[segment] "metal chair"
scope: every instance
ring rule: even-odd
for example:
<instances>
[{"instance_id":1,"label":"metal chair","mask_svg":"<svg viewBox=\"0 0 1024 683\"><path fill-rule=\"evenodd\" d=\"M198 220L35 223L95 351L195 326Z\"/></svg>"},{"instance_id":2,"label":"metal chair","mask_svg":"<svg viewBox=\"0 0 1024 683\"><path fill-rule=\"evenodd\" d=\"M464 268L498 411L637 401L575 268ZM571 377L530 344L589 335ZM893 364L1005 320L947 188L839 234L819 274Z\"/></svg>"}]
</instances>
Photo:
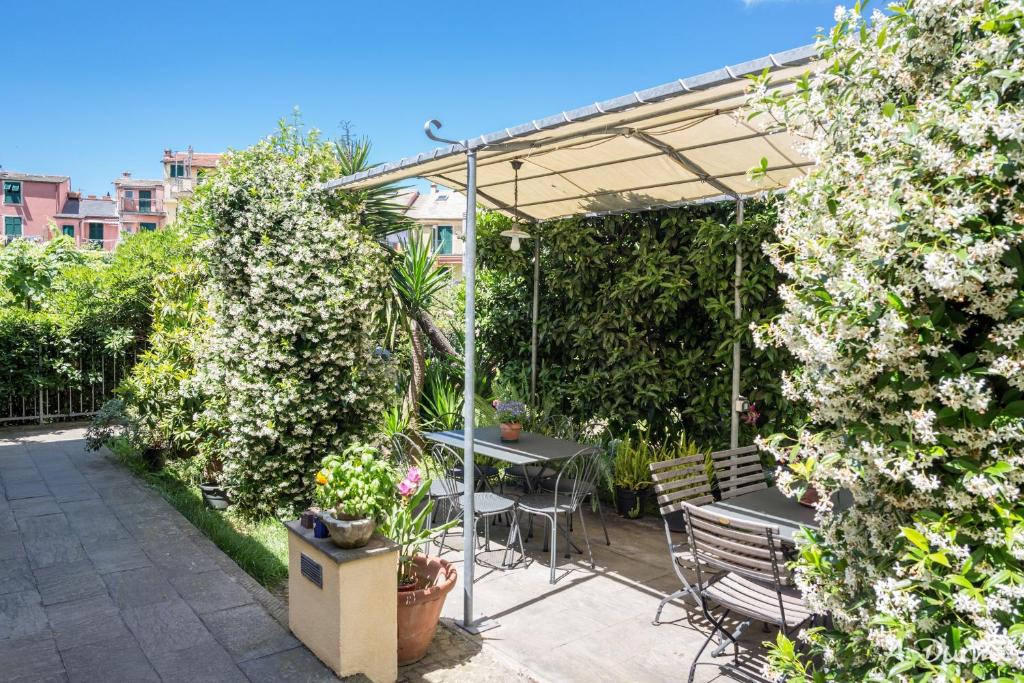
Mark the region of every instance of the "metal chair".
<instances>
[{"instance_id":1,"label":"metal chair","mask_svg":"<svg viewBox=\"0 0 1024 683\"><path fill-rule=\"evenodd\" d=\"M683 572L684 564L691 568L690 551L685 542L676 543L667 516L683 512L683 504L704 505L714 501L705 467L705 454L696 454L672 460L655 462L649 464L653 483L663 521L666 539L673 568L683 587L662 599L658 606L653 624L658 626L662 611L667 603L690 594L696 605L700 607L700 601Z\"/></svg>"},{"instance_id":2,"label":"metal chair","mask_svg":"<svg viewBox=\"0 0 1024 683\"><path fill-rule=\"evenodd\" d=\"M739 666L739 651L737 637L722 626L731 611L763 623L777 625L787 636L814 617L799 592L789 586L790 580L782 564L784 560L777 527L725 517L685 501L683 507L691 551L697 574L698 590L702 612L713 627L691 664L688 680L692 683L700 657L716 633L720 632L732 642L734 665ZM711 603L725 609L721 620L716 620L710 613ZM717 573L705 582L704 577L707 572Z\"/></svg>"},{"instance_id":3,"label":"metal chair","mask_svg":"<svg viewBox=\"0 0 1024 683\"><path fill-rule=\"evenodd\" d=\"M499 469L492 464L476 463L475 468L475 485L478 491L490 489L489 482L500 474ZM445 413L438 416L432 421L435 427L441 427L445 429L461 429L463 424L463 413ZM463 480L462 471L463 464L460 458L453 471L453 476L459 480Z\"/></svg>"},{"instance_id":4,"label":"metal chair","mask_svg":"<svg viewBox=\"0 0 1024 683\"><path fill-rule=\"evenodd\" d=\"M599 466L596 459L601 454L601 449L596 447L587 447L577 453L569 459L557 475L553 492L526 494L517 501L517 510L531 515L544 517L550 526L550 583L555 583L558 523L559 515L564 515L567 520L578 511L582 530L587 547L591 568L594 568L594 560L581 508L582 504L595 490ZM571 533L566 526L567 544L571 544ZM562 481L571 482L565 489L561 485Z\"/></svg>"},{"instance_id":5,"label":"metal chair","mask_svg":"<svg viewBox=\"0 0 1024 683\"><path fill-rule=\"evenodd\" d=\"M765 472L760 459L759 448L755 445L715 452L710 455L721 500L726 500L741 495L768 488Z\"/></svg>"},{"instance_id":6,"label":"metal chair","mask_svg":"<svg viewBox=\"0 0 1024 683\"><path fill-rule=\"evenodd\" d=\"M438 488L436 495L447 503L445 523L462 515L465 489L463 481L458 478L464 470L461 466L456 468L462 457L452 448L444 444L436 444L432 451L434 462L440 473L438 479L432 481L430 495L435 497L435 484ZM473 492L474 526L481 520L504 515L509 515L510 519L508 538L501 565L511 567L516 563L508 560L510 553L514 556L513 544L518 537L521 559L525 561L525 554L515 510L516 501L489 491ZM485 549L489 549L490 534L489 525L484 524ZM439 540L439 550L444 550L448 530L444 529Z\"/></svg>"},{"instance_id":7,"label":"metal chair","mask_svg":"<svg viewBox=\"0 0 1024 683\"><path fill-rule=\"evenodd\" d=\"M391 439L393 447L393 455L392 459L394 464L405 470L412 466L420 466L423 462L423 448L418 444L408 435L404 433L399 432L392 435Z\"/></svg>"}]
</instances>

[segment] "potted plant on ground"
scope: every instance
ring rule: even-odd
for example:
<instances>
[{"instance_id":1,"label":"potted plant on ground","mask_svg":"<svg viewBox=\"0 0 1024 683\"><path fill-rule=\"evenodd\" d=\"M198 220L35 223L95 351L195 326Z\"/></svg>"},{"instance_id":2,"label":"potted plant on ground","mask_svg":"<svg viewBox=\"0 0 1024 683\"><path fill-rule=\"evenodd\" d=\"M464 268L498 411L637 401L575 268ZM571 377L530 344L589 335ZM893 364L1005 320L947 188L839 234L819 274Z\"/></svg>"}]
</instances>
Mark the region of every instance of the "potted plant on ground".
<instances>
[{"instance_id":1,"label":"potted plant on ground","mask_svg":"<svg viewBox=\"0 0 1024 683\"><path fill-rule=\"evenodd\" d=\"M454 588L457 578L456 570L446 559L426 556L418 550L436 534L459 523L458 518L438 527L431 528L429 524L433 508L433 500L425 498L430 488L430 479L423 480L418 467L410 467L398 487L398 495L382 521L381 532L399 545L399 559L397 575L398 605L398 665L404 665L417 661L424 656L432 641L447 594Z\"/></svg>"},{"instance_id":2,"label":"potted plant on ground","mask_svg":"<svg viewBox=\"0 0 1024 683\"><path fill-rule=\"evenodd\" d=\"M342 454L329 456L322 461L322 467L316 476L317 499L322 508L320 518L329 529L332 542L343 548L355 548L365 546L373 534L377 521L381 519L394 495L394 471L387 461L379 457L376 448L358 444L349 447Z\"/></svg>"},{"instance_id":3,"label":"potted plant on ground","mask_svg":"<svg viewBox=\"0 0 1024 683\"><path fill-rule=\"evenodd\" d=\"M612 477L616 508L620 515L633 519L640 517L652 483L649 465L652 460L652 447L642 432L639 436L628 435L618 445L612 465Z\"/></svg>"},{"instance_id":4,"label":"potted plant on ground","mask_svg":"<svg viewBox=\"0 0 1024 683\"><path fill-rule=\"evenodd\" d=\"M522 427L522 422L527 413L525 404L517 401L500 401L495 401L494 405L496 412L496 417L500 425L501 440L507 442L514 442L518 441Z\"/></svg>"}]
</instances>

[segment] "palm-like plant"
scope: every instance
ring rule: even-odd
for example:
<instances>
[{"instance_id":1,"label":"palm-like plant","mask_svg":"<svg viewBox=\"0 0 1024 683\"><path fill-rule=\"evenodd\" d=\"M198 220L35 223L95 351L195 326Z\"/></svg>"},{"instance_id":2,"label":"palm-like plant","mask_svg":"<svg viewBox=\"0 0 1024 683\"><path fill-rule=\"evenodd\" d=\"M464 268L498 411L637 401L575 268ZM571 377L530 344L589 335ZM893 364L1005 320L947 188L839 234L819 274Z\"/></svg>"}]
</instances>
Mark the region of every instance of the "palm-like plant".
<instances>
[{"instance_id":1,"label":"palm-like plant","mask_svg":"<svg viewBox=\"0 0 1024 683\"><path fill-rule=\"evenodd\" d=\"M359 225L369 233L382 240L389 235L407 230L414 224L405 216L400 204L394 200L403 187L389 185L355 190L343 190L329 194L329 201L337 203L342 213L355 217ZM354 137L347 128L342 137L334 142L340 173L343 177L369 169L373 164L369 163L372 146L367 137Z\"/></svg>"},{"instance_id":2,"label":"palm-like plant","mask_svg":"<svg viewBox=\"0 0 1024 683\"><path fill-rule=\"evenodd\" d=\"M423 239L417 231L411 231L408 239L396 256L392 271L391 283L395 305L393 309L402 318L410 338L412 364L409 383L403 405L405 414L409 417L409 427L415 429L418 425L419 402L423 391L425 375L424 316L429 316L428 311L438 293L450 283L451 275L449 269L437 267L436 258L427 240Z\"/></svg>"}]
</instances>

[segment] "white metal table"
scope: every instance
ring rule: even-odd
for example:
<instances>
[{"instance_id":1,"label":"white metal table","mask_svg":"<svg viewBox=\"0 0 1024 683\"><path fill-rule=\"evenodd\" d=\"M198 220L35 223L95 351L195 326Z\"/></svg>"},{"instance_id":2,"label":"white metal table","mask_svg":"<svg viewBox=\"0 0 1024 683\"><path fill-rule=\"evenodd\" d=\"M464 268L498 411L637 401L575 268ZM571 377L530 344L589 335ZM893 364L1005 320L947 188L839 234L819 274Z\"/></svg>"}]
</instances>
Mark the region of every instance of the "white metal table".
<instances>
[{"instance_id":1,"label":"white metal table","mask_svg":"<svg viewBox=\"0 0 1024 683\"><path fill-rule=\"evenodd\" d=\"M512 464L521 465L540 464L569 459L587 446L568 439L557 438L530 432L521 432L519 440L515 442L505 442L500 439L500 427L479 427L474 429L474 453L496 458ZM449 430L422 434L428 440L445 444L457 449L464 448L464 430Z\"/></svg>"}]
</instances>

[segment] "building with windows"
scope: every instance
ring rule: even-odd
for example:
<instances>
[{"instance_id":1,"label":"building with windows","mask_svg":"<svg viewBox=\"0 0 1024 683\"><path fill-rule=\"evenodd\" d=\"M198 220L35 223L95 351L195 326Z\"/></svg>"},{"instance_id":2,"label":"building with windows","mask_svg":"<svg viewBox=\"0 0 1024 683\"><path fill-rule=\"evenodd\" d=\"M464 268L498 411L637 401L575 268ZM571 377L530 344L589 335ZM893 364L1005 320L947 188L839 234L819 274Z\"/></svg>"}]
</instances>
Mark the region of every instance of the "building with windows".
<instances>
[{"instance_id":1,"label":"building with windows","mask_svg":"<svg viewBox=\"0 0 1024 683\"><path fill-rule=\"evenodd\" d=\"M165 148L162 161L164 170L163 182L167 222L172 222L175 218L181 199L190 195L204 175L216 167L220 160L222 155L218 153L204 153L194 152L190 146L186 151L176 152Z\"/></svg>"},{"instance_id":2,"label":"building with windows","mask_svg":"<svg viewBox=\"0 0 1024 683\"><path fill-rule=\"evenodd\" d=\"M120 220L121 235L133 234L142 230L155 230L164 226L168 219L165 208L165 188L162 180L139 179L132 178L131 173L126 171L122 176L113 182L116 192L118 213Z\"/></svg>"},{"instance_id":3,"label":"building with windows","mask_svg":"<svg viewBox=\"0 0 1024 683\"><path fill-rule=\"evenodd\" d=\"M111 196L98 197L94 195L83 196L78 192L69 192L60 212L53 216L52 220L57 232L73 238L78 246L100 248L110 251L119 243L121 235L116 201Z\"/></svg>"},{"instance_id":4,"label":"building with windows","mask_svg":"<svg viewBox=\"0 0 1024 683\"><path fill-rule=\"evenodd\" d=\"M429 240L436 254L439 265L449 268L455 280L461 280L464 249L464 220L466 208L466 198L460 193L432 184L428 193L423 193L413 189L399 194L395 200L404 210L406 216L417 224L421 237Z\"/></svg>"},{"instance_id":5,"label":"building with windows","mask_svg":"<svg viewBox=\"0 0 1024 683\"><path fill-rule=\"evenodd\" d=\"M2 216L4 240L23 238L38 241L50 240L51 223L67 201L70 190L70 178L66 176L43 175L0 171L0 184L2 184L2 196L0 196L0 216Z\"/></svg>"}]
</instances>

